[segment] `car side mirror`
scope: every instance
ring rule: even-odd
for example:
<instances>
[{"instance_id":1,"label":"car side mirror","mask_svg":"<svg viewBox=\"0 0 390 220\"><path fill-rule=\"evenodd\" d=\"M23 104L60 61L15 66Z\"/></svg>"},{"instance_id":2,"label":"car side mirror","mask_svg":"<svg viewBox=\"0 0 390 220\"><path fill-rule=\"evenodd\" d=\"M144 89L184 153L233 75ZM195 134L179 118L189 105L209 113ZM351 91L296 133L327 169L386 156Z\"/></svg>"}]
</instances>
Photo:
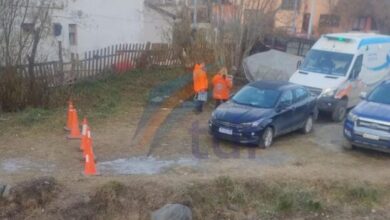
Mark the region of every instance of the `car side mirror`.
<instances>
[{"instance_id":1,"label":"car side mirror","mask_svg":"<svg viewBox=\"0 0 390 220\"><path fill-rule=\"evenodd\" d=\"M360 98L363 100L365 100L367 97L367 92L363 92L360 94Z\"/></svg>"},{"instance_id":2,"label":"car side mirror","mask_svg":"<svg viewBox=\"0 0 390 220\"><path fill-rule=\"evenodd\" d=\"M298 70L301 66L302 64L302 61L300 60L298 61L297 62L297 66L296 66Z\"/></svg>"}]
</instances>

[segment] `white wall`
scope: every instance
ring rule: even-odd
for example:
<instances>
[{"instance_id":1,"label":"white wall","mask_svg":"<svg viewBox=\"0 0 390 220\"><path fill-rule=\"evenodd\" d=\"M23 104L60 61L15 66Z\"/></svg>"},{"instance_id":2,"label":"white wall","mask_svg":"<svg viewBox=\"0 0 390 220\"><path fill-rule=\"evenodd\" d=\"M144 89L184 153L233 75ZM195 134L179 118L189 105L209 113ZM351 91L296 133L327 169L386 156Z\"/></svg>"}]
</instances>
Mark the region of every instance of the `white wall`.
<instances>
[{"instance_id":1,"label":"white wall","mask_svg":"<svg viewBox=\"0 0 390 220\"><path fill-rule=\"evenodd\" d=\"M163 36L169 28L169 23L166 18L149 8L143 5L143 0L68 0L64 10L54 10L52 23L62 23L62 35L55 40L54 35L52 39L47 41L42 44L43 50L48 56L48 60L58 60L58 49L56 45L58 40L62 41L64 50L65 60L69 59L70 53L79 53L81 57L86 51L103 48L109 46L121 43L134 43L155 42L166 42L167 38ZM77 24L77 46L69 46L69 37L68 24Z\"/></svg>"}]
</instances>

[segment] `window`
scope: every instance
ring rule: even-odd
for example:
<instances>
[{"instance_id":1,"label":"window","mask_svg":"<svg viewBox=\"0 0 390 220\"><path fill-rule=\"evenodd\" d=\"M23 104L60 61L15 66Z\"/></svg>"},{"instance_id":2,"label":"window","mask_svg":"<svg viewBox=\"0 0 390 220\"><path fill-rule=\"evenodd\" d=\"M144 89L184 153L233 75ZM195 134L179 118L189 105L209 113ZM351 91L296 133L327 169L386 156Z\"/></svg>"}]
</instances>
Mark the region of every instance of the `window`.
<instances>
[{"instance_id":1,"label":"window","mask_svg":"<svg viewBox=\"0 0 390 220\"><path fill-rule=\"evenodd\" d=\"M35 28L33 23L22 23L21 26L21 30L22 28L23 32L28 33L32 33L34 32L34 28Z\"/></svg>"},{"instance_id":2,"label":"window","mask_svg":"<svg viewBox=\"0 0 390 220\"><path fill-rule=\"evenodd\" d=\"M275 105L280 95L280 92L276 90L266 89L262 89L255 87L250 86L246 86L238 92L232 99L235 103L243 105L251 106L261 108L273 108Z\"/></svg>"},{"instance_id":3,"label":"window","mask_svg":"<svg viewBox=\"0 0 390 220\"><path fill-rule=\"evenodd\" d=\"M355 20L353 24L352 29L354 31L364 31L377 30L377 25L374 19L370 16L361 16L356 19Z\"/></svg>"},{"instance_id":4,"label":"window","mask_svg":"<svg viewBox=\"0 0 390 220\"><path fill-rule=\"evenodd\" d=\"M293 94L291 90L287 91L285 91L282 95L280 99L280 105L284 107L288 107L288 106L292 105L293 101Z\"/></svg>"},{"instance_id":5,"label":"window","mask_svg":"<svg viewBox=\"0 0 390 220\"><path fill-rule=\"evenodd\" d=\"M389 97L390 91L390 84L386 83L383 84L375 88L370 95L369 95L367 99L368 101L378 103L390 105L390 95Z\"/></svg>"},{"instance_id":6,"label":"window","mask_svg":"<svg viewBox=\"0 0 390 220\"><path fill-rule=\"evenodd\" d=\"M321 16L320 14L319 26L322 27L339 27L340 23L340 17L336 15L328 14L322 14Z\"/></svg>"},{"instance_id":7,"label":"window","mask_svg":"<svg viewBox=\"0 0 390 220\"><path fill-rule=\"evenodd\" d=\"M283 0L281 5L281 9L286 10L291 10L298 9L298 10L300 9L301 1L302 0Z\"/></svg>"},{"instance_id":8,"label":"window","mask_svg":"<svg viewBox=\"0 0 390 220\"><path fill-rule=\"evenodd\" d=\"M353 55L349 54L334 52L325 51L317 50L310 50L307 55L303 63L302 62L301 70L316 73L338 76L345 76L349 69L353 59Z\"/></svg>"},{"instance_id":9,"label":"window","mask_svg":"<svg viewBox=\"0 0 390 220\"><path fill-rule=\"evenodd\" d=\"M295 97L295 101L298 102L299 102L306 99L307 98L309 94L306 89L302 88L298 88L294 90Z\"/></svg>"},{"instance_id":10,"label":"window","mask_svg":"<svg viewBox=\"0 0 390 220\"><path fill-rule=\"evenodd\" d=\"M55 37L57 37L61 35L62 31L62 25L59 23L54 23L53 26L53 33Z\"/></svg>"},{"instance_id":11,"label":"window","mask_svg":"<svg viewBox=\"0 0 390 220\"><path fill-rule=\"evenodd\" d=\"M69 44L72 46L77 45L77 25L75 24L69 24Z\"/></svg>"},{"instance_id":12,"label":"window","mask_svg":"<svg viewBox=\"0 0 390 220\"><path fill-rule=\"evenodd\" d=\"M362 68L363 60L363 55L359 55L356 59L353 67L351 71L350 78L352 80L354 80L358 78Z\"/></svg>"}]
</instances>

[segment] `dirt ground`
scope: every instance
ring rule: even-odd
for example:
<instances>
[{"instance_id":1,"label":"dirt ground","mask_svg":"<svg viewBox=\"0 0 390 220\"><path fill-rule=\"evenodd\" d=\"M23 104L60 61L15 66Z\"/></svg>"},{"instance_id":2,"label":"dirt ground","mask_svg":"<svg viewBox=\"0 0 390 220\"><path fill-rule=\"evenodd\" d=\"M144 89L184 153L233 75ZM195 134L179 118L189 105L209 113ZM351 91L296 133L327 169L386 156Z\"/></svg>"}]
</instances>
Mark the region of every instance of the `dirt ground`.
<instances>
[{"instance_id":1,"label":"dirt ground","mask_svg":"<svg viewBox=\"0 0 390 220\"><path fill-rule=\"evenodd\" d=\"M233 179L242 180L255 179L282 182L312 183L312 186L333 182L360 183L389 186L390 180L390 155L364 150L344 151L341 146L342 138L342 125L332 122L325 116L320 117L312 134L304 135L297 132L278 138L270 149L260 149L254 146L239 145L215 140L207 134L208 120L214 105L210 102L203 113L199 115L192 113L192 102L182 102L179 106L172 108L156 105L132 107L118 116L97 125L91 124L94 148L97 159L100 176L86 178L83 174L83 163L79 149L79 141L65 139L66 134L61 127L55 127L39 132L34 129L11 129L0 134L0 183L15 185L20 182L43 176L53 176L63 190L57 200L50 205L55 210L70 206L76 201L85 200L86 196L97 188L113 180L121 182L133 187L145 185L149 189L145 191L151 201L158 200L157 204L161 203L163 194L159 188L181 186L211 180L221 176L228 176ZM380 215L373 214L373 219L383 219L390 218L389 203L378 204L378 209L382 210ZM151 127L154 134L147 143L139 144L139 137L150 130L142 130L146 126ZM160 114L168 117L162 123L148 124L148 120L156 114ZM144 216L135 215L129 219L148 219ZM34 213L32 218L40 219L43 215ZM342 217L353 219L352 215ZM152 198L158 193L160 197ZM331 218L338 220L340 216Z\"/></svg>"}]
</instances>

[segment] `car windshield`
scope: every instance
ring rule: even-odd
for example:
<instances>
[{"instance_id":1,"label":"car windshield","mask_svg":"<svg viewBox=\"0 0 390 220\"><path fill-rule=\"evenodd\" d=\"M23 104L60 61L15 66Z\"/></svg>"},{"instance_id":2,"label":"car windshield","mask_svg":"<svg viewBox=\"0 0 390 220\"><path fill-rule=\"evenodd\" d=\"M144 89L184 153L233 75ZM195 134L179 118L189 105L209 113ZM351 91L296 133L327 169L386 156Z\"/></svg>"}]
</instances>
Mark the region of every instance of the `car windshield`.
<instances>
[{"instance_id":1,"label":"car windshield","mask_svg":"<svg viewBox=\"0 0 390 220\"><path fill-rule=\"evenodd\" d=\"M375 89L371 93L367 99L369 101L384 104L390 105L390 95L389 97L390 91L390 84L383 84L385 85L381 85Z\"/></svg>"},{"instance_id":2,"label":"car windshield","mask_svg":"<svg viewBox=\"0 0 390 220\"><path fill-rule=\"evenodd\" d=\"M262 89L251 86L246 86L237 93L232 99L234 103L245 105L261 108L272 108L275 106L278 99L280 95L280 91L268 89Z\"/></svg>"},{"instance_id":3,"label":"car windshield","mask_svg":"<svg viewBox=\"0 0 390 220\"><path fill-rule=\"evenodd\" d=\"M351 54L332 52L316 50L310 50L307 55L301 67L301 70L306 71L329 75L342 76L346 75L353 59L353 55Z\"/></svg>"}]
</instances>

